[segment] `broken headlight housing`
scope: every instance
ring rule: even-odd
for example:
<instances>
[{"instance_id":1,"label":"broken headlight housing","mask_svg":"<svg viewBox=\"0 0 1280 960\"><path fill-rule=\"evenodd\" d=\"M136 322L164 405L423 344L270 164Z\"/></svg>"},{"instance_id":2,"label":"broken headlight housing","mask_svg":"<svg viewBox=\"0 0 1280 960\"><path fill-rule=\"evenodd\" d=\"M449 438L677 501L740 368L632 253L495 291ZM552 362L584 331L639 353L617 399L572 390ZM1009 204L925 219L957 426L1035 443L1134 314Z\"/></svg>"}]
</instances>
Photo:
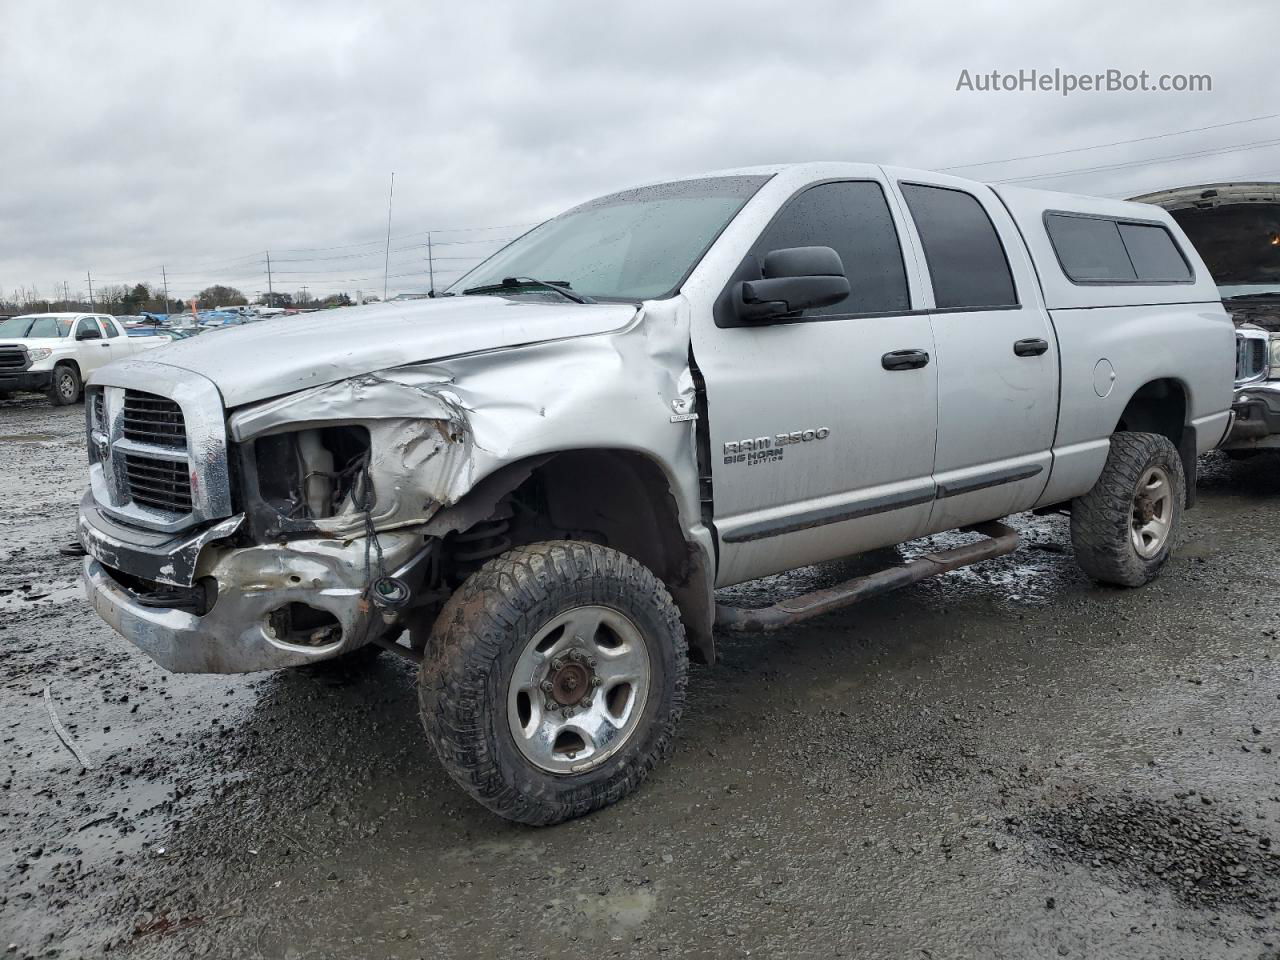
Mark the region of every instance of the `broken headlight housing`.
<instances>
[{"instance_id":1,"label":"broken headlight housing","mask_svg":"<svg viewBox=\"0 0 1280 960\"><path fill-rule=\"evenodd\" d=\"M364 505L364 490L370 453L370 436L367 428L359 425L340 425L273 434L251 440L252 453L246 474L250 485L256 488L258 506L267 508L278 517L280 524L271 524L282 531L308 529L314 521L360 512Z\"/></svg>"}]
</instances>

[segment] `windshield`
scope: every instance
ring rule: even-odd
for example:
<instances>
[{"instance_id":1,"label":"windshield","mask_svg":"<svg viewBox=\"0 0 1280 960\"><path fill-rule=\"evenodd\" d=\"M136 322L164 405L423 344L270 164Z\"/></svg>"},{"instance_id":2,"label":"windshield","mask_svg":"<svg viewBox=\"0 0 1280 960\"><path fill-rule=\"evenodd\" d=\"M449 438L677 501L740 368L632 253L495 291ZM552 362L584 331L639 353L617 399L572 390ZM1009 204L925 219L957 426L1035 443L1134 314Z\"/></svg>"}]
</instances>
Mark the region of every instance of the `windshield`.
<instances>
[{"instance_id":1,"label":"windshield","mask_svg":"<svg viewBox=\"0 0 1280 960\"><path fill-rule=\"evenodd\" d=\"M456 295L472 288L501 285L506 278L530 278L564 284L579 294L594 298L634 300L660 298L674 293L715 239L768 177L764 176L738 176L688 180L623 191L582 204L529 231L456 282L446 292ZM548 291L529 287L497 292L546 296Z\"/></svg>"},{"instance_id":2,"label":"windshield","mask_svg":"<svg viewBox=\"0 0 1280 960\"><path fill-rule=\"evenodd\" d=\"M68 334L71 322L69 318L45 316L16 316L0 323L0 339L60 338Z\"/></svg>"}]
</instances>

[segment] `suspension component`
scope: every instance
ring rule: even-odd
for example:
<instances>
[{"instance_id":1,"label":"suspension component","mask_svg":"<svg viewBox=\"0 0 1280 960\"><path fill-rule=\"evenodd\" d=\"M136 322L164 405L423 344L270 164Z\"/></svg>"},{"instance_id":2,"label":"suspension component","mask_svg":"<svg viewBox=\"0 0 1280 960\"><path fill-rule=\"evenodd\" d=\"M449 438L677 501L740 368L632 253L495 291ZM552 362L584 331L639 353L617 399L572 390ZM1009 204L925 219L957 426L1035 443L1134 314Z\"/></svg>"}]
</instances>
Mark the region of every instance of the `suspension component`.
<instances>
[{"instance_id":1,"label":"suspension component","mask_svg":"<svg viewBox=\"0 0 1280 960\"><path fill-rule=\"evenodd\" d=\"M492 517L454 535L453 540L453 554L456 561L464 563L482 562L506 551L511 545L510 539L507 535L513 513L510 503L504 500L498 504Z\"/></svg>"}]
</instances>

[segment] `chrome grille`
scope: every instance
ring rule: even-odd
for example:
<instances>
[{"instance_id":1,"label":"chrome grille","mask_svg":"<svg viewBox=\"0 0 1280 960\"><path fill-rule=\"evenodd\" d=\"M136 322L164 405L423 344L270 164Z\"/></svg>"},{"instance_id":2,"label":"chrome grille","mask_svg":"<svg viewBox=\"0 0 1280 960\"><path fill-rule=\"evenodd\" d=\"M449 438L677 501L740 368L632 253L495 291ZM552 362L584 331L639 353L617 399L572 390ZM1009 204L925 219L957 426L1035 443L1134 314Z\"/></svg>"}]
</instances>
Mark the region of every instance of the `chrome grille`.
<instances>
[{"instance_id":1,"label":"chrome grille","mask_svg":"<svg viewBox=\"0 0 1280 960\"><path fill-rule=\"evenodd\" d=\"M180 514L190 513L192 507L192 491L188 465L184 462L159 459L135 454L124 454L124 472L130 496L134 502L157 509Z\"/></svg>"},{"instance_id":2,"label":"chrome grille","mask_svg":"<svg viewBox=\"0 0 1280 960\"><path fill-rule=\"evenodd\" d=\"M134 390L125 390L122 425L123 434L127 439L139 442L181 449L186 447L187 441L184 418L180 407L173 400Z\"/></svg>"},{"instance_id":3,"label":"chrome grille","mask_svg":"<svg viewBox=\"0 0 1280 960\"><path fill-rule=\"evenodd\" d=\"M126 357L94 372L92 384L85 390L91 491L99 507L117 521L151 531L173 533L232 516L226 413L216 387L207 378L160 363Z\"/></svg>"},{"instance_id":4,"label":"chrome grille","mask_svg":"<svg viewBox=\"0 0 1280 960\"><path fill-rule=\"evenodd\" d=\"M26 349L20 346L2 346L0 350L0 370L7 371L18 371L25 370L28 365L28 359Z\"/></svg>"},{"instance_id":5,"label":"chrome grille","mask_svg":"<svg viewBox=\"0 0 1280 960\"><path fill-rule=\"evenodd\" d=\"M1261 376L1266 372L1268 343L1265 338L1243 337L1238 335L1236 341L1237 353L1235 378L1237 382L1253 379Z\"/></svg>"}]
</instances>

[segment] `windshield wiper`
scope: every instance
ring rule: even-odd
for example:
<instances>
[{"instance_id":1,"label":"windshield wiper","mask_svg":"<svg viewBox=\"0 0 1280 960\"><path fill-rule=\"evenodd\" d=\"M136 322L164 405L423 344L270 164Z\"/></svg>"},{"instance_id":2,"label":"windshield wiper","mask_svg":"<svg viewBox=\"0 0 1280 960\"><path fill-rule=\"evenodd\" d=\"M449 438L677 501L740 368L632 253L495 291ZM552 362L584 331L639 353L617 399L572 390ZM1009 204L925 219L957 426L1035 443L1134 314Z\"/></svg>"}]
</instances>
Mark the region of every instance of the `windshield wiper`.
<instances>
[{"instance_id":1,"label":"windshield wiper","mask_svg":"<svg viewBox=\"0 0 1280 960\"><path fill-rule=\"evenodd\" d=\"M1275 291L1241 294L1221 298L1225 301L1232 301L1256 299L1280 298L1280 290Z\"/></svg>"},{"instance_id":2,"label":"windshield wiper","mask_svg":"<svg viewBox=\"0 0 1280 960\"><path fill-rule=\"evenodd\" d=\"M595 302L592 298L576 293L571 289L569 281L548 281L527 277L509 277L503 279L501 283L467 288L462 291L464 295L492 293L506 291L525 286L534 286L549 289L576 303L583 304L590 304Z\"/></svg>"}]
</instances>

